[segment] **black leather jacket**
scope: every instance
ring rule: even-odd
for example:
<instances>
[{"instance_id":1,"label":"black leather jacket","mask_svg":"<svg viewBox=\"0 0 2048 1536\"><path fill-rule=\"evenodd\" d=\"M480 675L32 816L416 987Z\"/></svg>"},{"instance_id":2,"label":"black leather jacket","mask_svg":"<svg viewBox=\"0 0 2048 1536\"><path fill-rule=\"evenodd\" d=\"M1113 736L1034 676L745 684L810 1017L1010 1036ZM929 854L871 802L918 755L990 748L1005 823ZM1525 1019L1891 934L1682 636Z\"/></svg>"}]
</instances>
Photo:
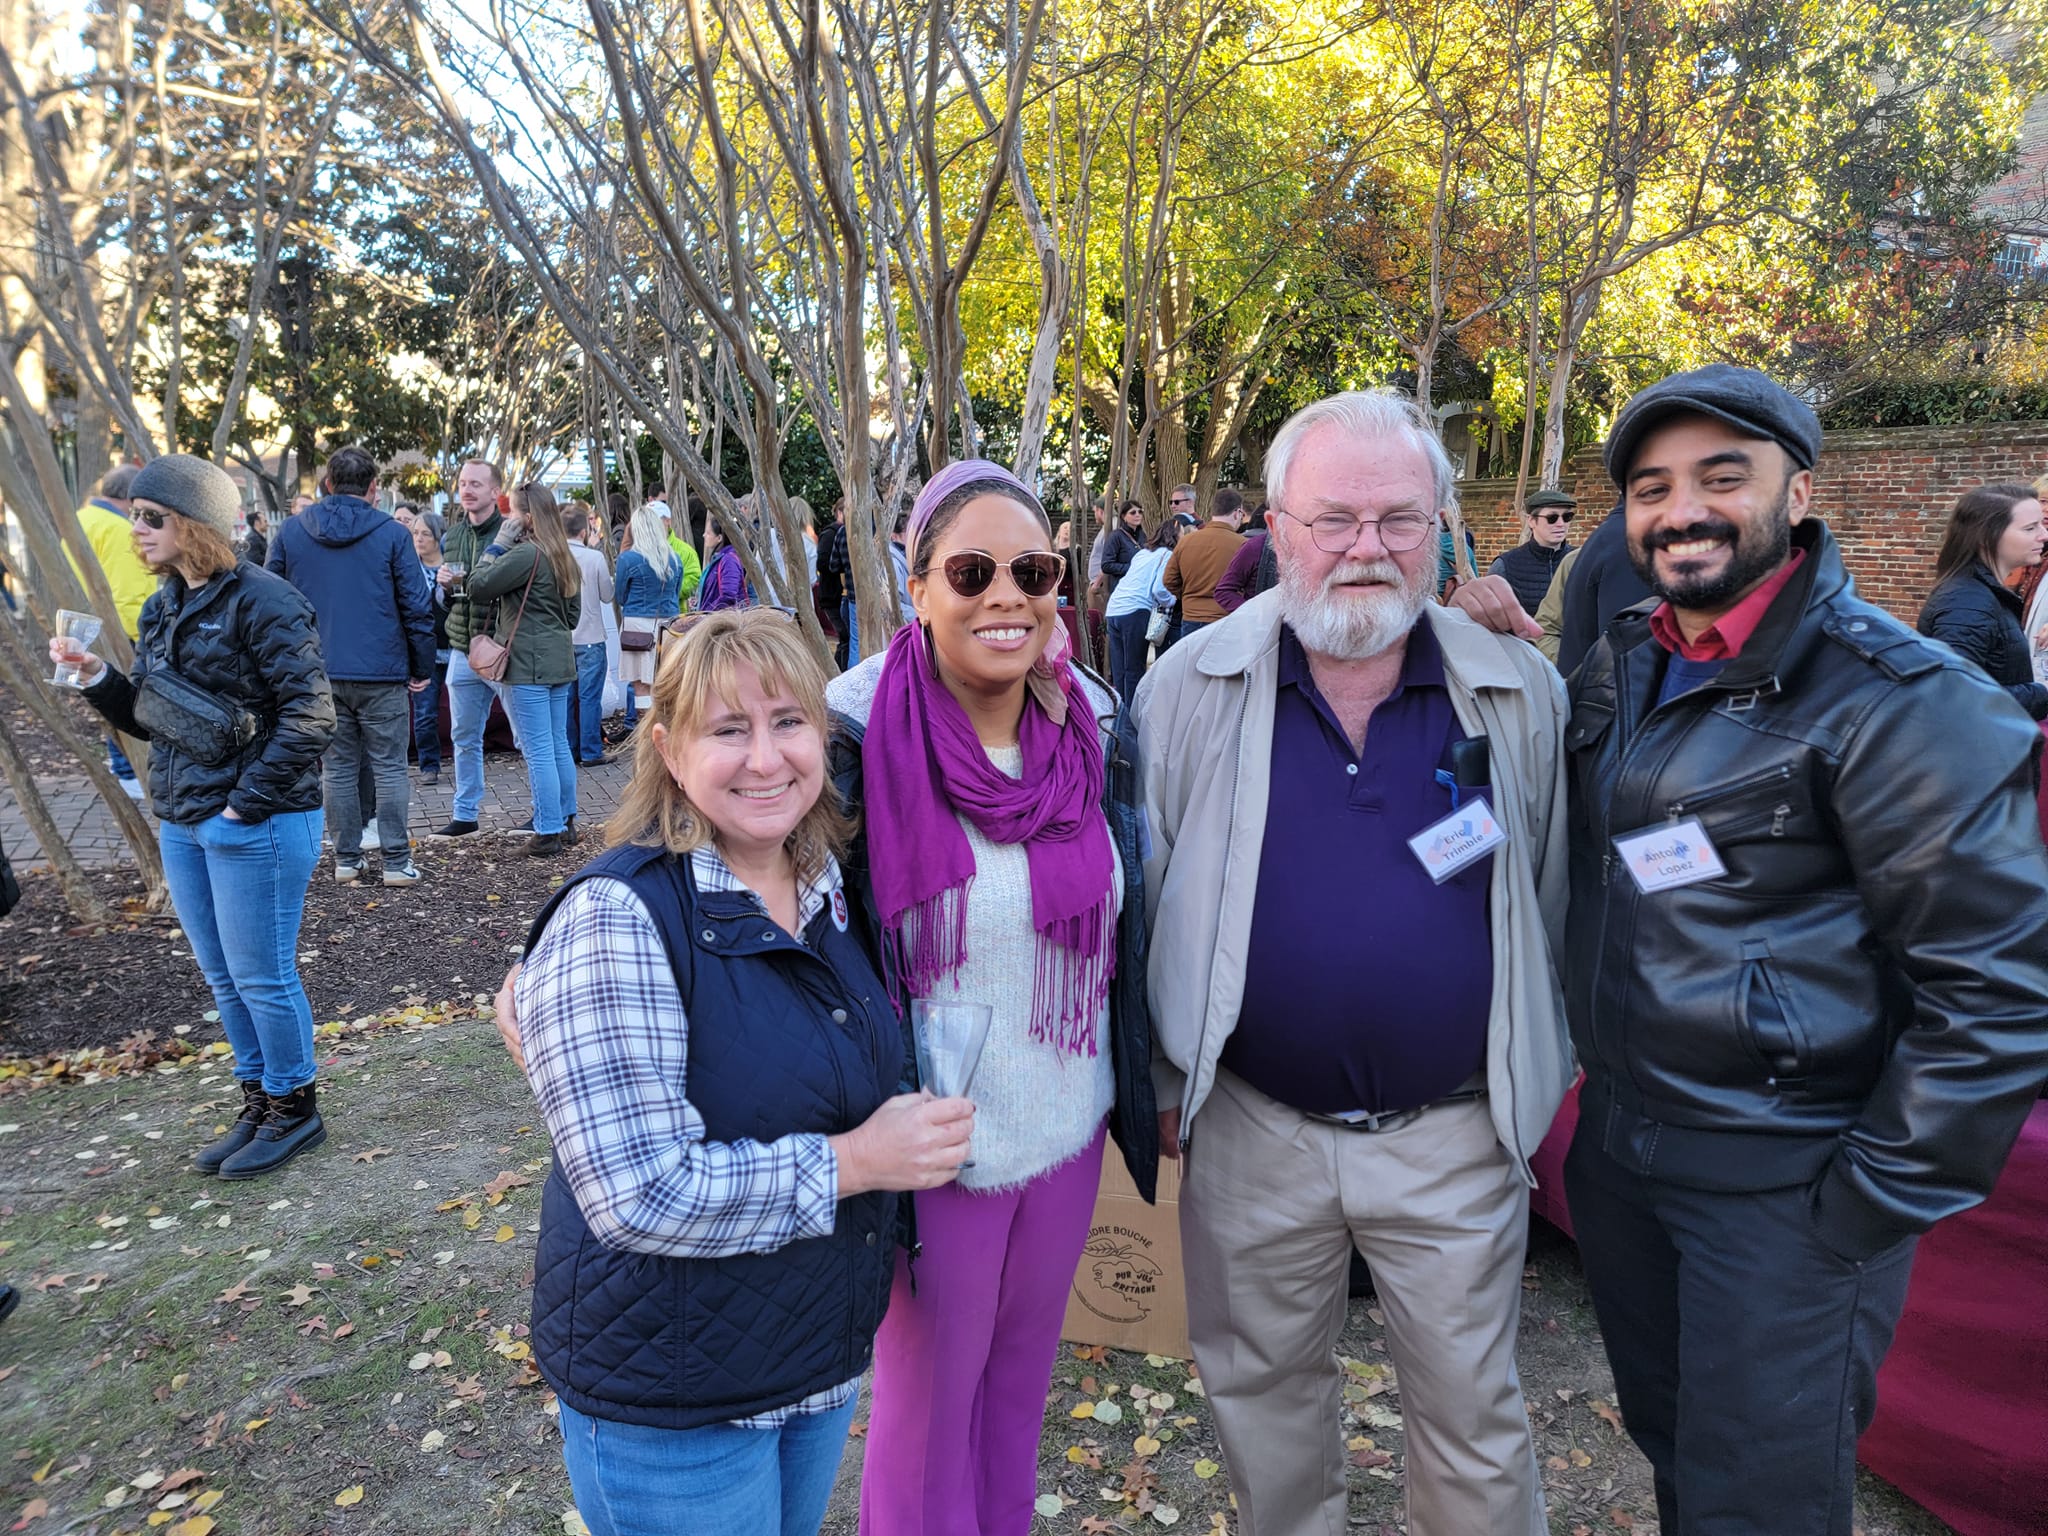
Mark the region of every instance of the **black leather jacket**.
<instances>
[{"instance_id":1,"label":"black leather jacket","mask_svg":"<svg viewBox=\"0 0 2048 1536\"><path fill-rule=\"evenodd\" d=\"M1658 707L1665 653L1649 633L1647 603L1619 615L1573 680L1570 727L1572 900L1565 971L1571 1032L1587 1077L1581 1108L1587 1130L1625 1165L1681 1185L1730 1191L1810 1186L1818 1236L1840 1256L1859 1261L1981 1199L1990 1188L2048 1070L2048 868L2033 798L2040 731L1975 669L1855 596L1827 529L1808 521L1793 533L1808 555L1736 659L1710 684ZM1701 884L1641 895L1611 839L1697 816L1727 872Z\"/></svg>"},{"instance_id":2,"label":"black leather jacket","mask_svg":"<svg viewBox=\"0 0 2048 1536\"><path fill-rule=\"evenodd\" d=\"M1126 705L1116 717L1102 804L1123 870L1124 888L1109 997L1109 1038L1116 1090L1109 1131L1123 1155L1135 1187L1149 1204L1155 1197L1159 1148L1156 1101L1151 1077L1152 1041L1146 991L1147 936L1144 879L1145 839L1136 734ZM864 727L846 715L834 714L827 766L847 810L858 819L864 800L861 747ZM875 909L863 828L841 866L850 894L862 903L872 931L881 932L879 913ZM915 1055L906 1036L906 1089L915 1089ZM1096 678L1101 693L1110 695L1109 685Z\"/></svg>"},{"instance_id":3,"label":"black leather jacket","mask_svg":"<svg viewBox=\"0 0 2048 1536\"><path fill-rule=\"evenodd\" d=\"M153 808L162 819L176 824L198 824L231 806L242 821L261 822L273 814L321 808L320 760L335 729L335 715L312 607L303 594L283 577L243 561L192 592L178 576L168 577L142 607L132 677L109 666L83 695L117 729L147 741L151 737L132 714L136 690L153 665L169 665L192 684L256 716L262 728L256 740L234 758L216 767L197 763L163 741L152 742L148 767Z\"/></svg>"},{"instance_id":4,"label":"black leather jacket","mask_svg":"<svg viewBox=\"0 0 2048 1536\"><path fill-rule=\"evenodd\" d=\"M1979 667L2037 721L2048 716L2048 689L2034 680L2030 644L2024 628L2024 608L2020 595L1997 582L1990 568L1977 562L1940 583L1929 596L1916 623L1919 633L1941 641Z\"/></svg>"}]
</instances>

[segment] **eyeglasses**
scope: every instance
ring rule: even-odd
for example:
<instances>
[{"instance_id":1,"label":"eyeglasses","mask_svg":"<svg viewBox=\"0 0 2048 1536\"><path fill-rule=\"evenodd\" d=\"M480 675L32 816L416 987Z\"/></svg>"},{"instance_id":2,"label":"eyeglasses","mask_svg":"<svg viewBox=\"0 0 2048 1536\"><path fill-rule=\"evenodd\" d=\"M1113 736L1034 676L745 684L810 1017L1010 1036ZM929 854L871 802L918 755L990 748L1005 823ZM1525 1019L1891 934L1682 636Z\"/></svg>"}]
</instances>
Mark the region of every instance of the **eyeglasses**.
<instances>
[{"instance_id":1,"label":"eyeglasses","mask_svg":"<svg viewBox=\"0 0 2048 1536\"><path fill-rule=\"evenodd\" d=\"M164 526L167 514L158 510L132 505L129 514L131 522L139 521L153 530L159 530Z\"/></svg>"},{"instance_id":2,"label":"eyeglasses","mask_svg":"<svg viewBox=\"0 0 2048 1536\"><path fill-rule=\"evenodd\" d=\"M1175 495L1170 498L1170 503L1175 505L1183 503L1187 503L1192 504L1194 497L1190 495Z\"/></svg>"},{"instance_id":3,"label":"eyeglasses","mask_svg":"<svg viewBox=\"0 0 2048 1536\"><path fill-rule=\"evenodd\" d=\"M1269 514L1276 512L1306 526L1315 545L1325 553L1344 554L1355 546L1361 527L1374 528L1382 545L1389 551L1406 551L1419 547L1435 529L1436 517L1425 513L1408 511L1393 513L1379 519L1364 519L1341 513L1327 513L1308 519L1270 507Z\"/></svg>"},{"instance_id":4,"label":"eyeglasses","mask_svg":"<svg viewBox=\"0 0 2048 1536\"><path fill-rule=\"evenodd\" d=\"M947 555L940 566L948 584L957 595L970 599L979 597L990 588L998 571L1006 570L1019 592L1028 599L1040 599L1052 593L1065 571L1065 561L1050 551L1029 552L1001 563L985 552L965 551Z\"/></svg>"},{"instance_id":5,"label":"eyeglasses","mask_svg":"<svg viewBox=\"0 0 2048 1536\"><path fill-rule=\"evenodd\" d=\"M1558 511L1531 513L1531 517L1536 520L1556 524L1569 524L1576 514L1570 510Z\"/></svg>"}]
</instances>

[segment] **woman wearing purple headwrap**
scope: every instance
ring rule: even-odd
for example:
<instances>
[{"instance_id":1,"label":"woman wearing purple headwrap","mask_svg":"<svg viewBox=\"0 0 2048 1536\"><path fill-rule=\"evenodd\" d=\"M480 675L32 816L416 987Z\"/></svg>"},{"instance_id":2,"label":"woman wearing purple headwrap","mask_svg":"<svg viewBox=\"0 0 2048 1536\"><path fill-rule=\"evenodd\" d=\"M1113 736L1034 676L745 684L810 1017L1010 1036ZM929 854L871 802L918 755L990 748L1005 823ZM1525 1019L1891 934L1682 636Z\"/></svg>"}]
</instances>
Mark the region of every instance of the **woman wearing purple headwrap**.
<instances>
[{"instance_id":1,"label":"woman wearing purple headwrap","mask_svg":"<svg viewBox=\"0 0 2048 1536\"><path fill-rule=\"evenodd\" d=\"M1000 465L971 460L942 469L920 493L906 533L910 595L917 614L885 651L833 682L827 698L859 748L858 774L842 762L841 786L861 785L865 872L903 1002L921 998L989 1004L994 1018L970 1095L977 1105L971 1164L955 1185L916 1198L916 1247L902 1259L879 1337L860 1511L863 1536L1024 1536L1032 1522L1041 1421L1067 1297L1091 1219L1106 1124L1147 1199L1155 1186L1157 1142L1145 1000L1137 765L1120 741L1113 693L1067 661L1054 592L1064 568L1039 501Z\"/></svg>"}]
</instances>

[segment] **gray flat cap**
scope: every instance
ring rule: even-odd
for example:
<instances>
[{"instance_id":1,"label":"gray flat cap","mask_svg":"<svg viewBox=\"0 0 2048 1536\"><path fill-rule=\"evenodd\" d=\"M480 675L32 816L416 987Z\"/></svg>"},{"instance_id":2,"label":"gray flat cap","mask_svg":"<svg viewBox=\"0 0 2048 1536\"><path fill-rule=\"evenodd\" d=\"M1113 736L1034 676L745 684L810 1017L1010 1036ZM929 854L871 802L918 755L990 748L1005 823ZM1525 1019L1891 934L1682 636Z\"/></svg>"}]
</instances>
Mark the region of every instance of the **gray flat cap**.
<instances>
[{"instance_id":1,"label":"gray flat cap","mask_svg":"<svg viewBox=\"0 0 2048 1536\"><path fill-rule=\"evenodd\" d=\"M196 522L203 523L227 541L234 540L236 518L241 498L234 481L227 473L207 460L184 454L166 454L150 461L136 474L127 497L154 502Z\"/></svg>"},{"instance_id":2,"label":"gray flat cap","mask_svg":"<svg viewBox=\"0 0 2048 1536\"><path fill-rule=\"evenodd\" d=\"M1623 486L1643 437L1673 415L1700 414L1720 420L1749 437L1777 442L1800 469L1811 469L1820 454L1821 426L1812 408L1763 373L1726 364L1715 364L1667 377L1637 393L1618 414L1604 449L1606 469L1616 486Z\"/></svg>"}]
</instances>

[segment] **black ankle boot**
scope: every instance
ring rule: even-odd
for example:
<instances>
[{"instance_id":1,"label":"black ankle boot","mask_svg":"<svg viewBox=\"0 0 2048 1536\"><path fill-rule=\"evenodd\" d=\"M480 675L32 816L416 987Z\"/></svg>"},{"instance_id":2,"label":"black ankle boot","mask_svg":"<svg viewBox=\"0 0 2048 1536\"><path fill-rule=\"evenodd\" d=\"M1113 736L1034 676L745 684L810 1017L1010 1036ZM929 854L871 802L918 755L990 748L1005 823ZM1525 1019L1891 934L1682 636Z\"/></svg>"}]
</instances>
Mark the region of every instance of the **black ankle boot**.
<instances>
[{"instance_id":1,"label":"black ankle boot","mask_svg":"<svg viewBox=\"0 0 2048 1536\"><path fill-rule=\"evenodd\" d=\"M279 1168L301 1152L319 1145L325 1138L325 1127L317 1110L315 1085L309 1083L283 1096L267 1096L264 1117L252 1140L220 1165L219 1177L230 1180L254 1178Z\"/></svg>"},{"instance_id":2,"label":"black ankle boot","mask_svg":"<svg viewBox=\"0 0 2048 1536\"><path fill-rule=\"evenodd\" d=\"M215 1174L229 1157L243 1148L254 1138L266 1112L268 1100L258 1079L241 1080L243 1101L239 1114L224 1134L196 1154L193 1160L194 1169L203 1173Z\"/></svg>"},{"instance_id":3,"label":"black ankle boot","mask_svg":"<svg viewBox=\"0 0 2048 1536\"><path fill-rule=\"evenodd\" d=\"M566 847L576 847L579 841L579 835L577 829L577 818L573 815L566 818L566 827L563 836L563 842Z\"/></svg>"}]
</instances>

